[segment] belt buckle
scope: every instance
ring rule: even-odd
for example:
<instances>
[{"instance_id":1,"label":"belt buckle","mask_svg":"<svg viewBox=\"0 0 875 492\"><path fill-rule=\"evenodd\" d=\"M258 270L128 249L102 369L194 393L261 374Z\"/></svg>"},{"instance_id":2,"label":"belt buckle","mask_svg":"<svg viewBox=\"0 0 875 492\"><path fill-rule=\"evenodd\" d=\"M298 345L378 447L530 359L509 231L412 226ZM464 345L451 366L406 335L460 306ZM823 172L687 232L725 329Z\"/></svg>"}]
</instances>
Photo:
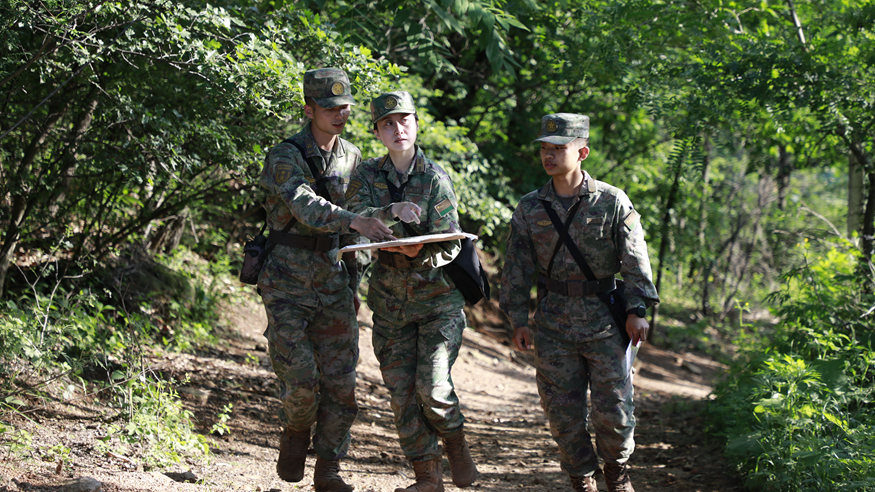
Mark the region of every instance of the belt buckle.
<instances>
[{"instance_id":1,"label":"belt buckle","mask_svg":"<svg viewBox=\"0 0 875 492\"><path fill-rule=\"evenodd\" d=\"M566 283L567 287L568 295L572 297L582 297L585 293L584 283L577 281L570 281Z\"/></svg>"}]
</instances>

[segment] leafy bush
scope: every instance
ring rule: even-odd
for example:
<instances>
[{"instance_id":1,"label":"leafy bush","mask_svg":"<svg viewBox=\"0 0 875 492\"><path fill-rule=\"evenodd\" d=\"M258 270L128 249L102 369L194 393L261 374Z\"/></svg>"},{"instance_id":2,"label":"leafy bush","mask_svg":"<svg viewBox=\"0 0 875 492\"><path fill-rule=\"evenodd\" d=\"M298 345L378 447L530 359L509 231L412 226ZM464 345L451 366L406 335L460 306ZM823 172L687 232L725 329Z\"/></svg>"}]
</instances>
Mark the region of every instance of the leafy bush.
<instances>
[{"instance_id":1,"label":"leafy bush","mask_svg":"<svg viewBox=\"0 0 875 492\"><path fill-rule=\"evenodd\" d=\"M816 257L807 241L800 244L805 260L804 266L785 274L783 289L771 296L782 322L774 339L748 347L733 368L731 377L717 388L715 405L711 410L716 429L727 437L727 453L748 476L748 485L758 490L779 491L875 491L875 353L871 308L875 303L871 272L857 269L852 249L845 244Z\"/></svg>"},{"instance_id":2,"label":"leafy bush","mask_svg":"<svg viewBox=\"0 0 875 492\"><path fill-rule=\"evenodd\" d=\"M149 466L158 467L180 462L186 457L209 456L209 447L206 438L194 431L192 421L193 413L184 409L176 391L172 388L173 381L152 380L143 374L127 379L125 374L118 372L113 375L113 379L123 380L122 384L114 385L117 406L127 413L124 423L110 425L104 438L98 446L108 451L114 448L120 455L139 454ZM121 446L113 448L115 443Z\"/></svg>"}]
</instances>

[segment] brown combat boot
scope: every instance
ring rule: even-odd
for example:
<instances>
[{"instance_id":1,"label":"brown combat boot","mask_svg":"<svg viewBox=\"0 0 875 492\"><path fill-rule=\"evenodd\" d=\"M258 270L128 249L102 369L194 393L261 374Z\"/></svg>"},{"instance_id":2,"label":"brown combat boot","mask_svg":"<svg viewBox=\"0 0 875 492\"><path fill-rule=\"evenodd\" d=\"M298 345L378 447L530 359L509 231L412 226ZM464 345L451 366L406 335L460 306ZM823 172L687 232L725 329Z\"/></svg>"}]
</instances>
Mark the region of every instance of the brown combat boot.
<instances>
[{"instance_id":1,"label":"brown combat boot","mask_svg":"<svg viewBox=\"0 0 875 492\"><path fill-rule=\"evenodd\" d=\"M628 466L626 463L618 464L613 464L605 463L604 468L604 474L608 490L608 492L634 492L628 473Z\"/></svg>"},{"instance_id":2,"label":"brown combat boot","mask_svg":"<svg viewBox=\"0 0 875 492\"><path fill-rule=\"evenodd\" d=\"M335 460L328 460L321 457L317 457L314 472L314 487L316 492L352 492L354 487L346 484L338 474L340 470L339 461Z\"/></svg>"},{"instance_id":3,"label":"brown combat boot","mask_svg":"<svg viewBox=\"0 0 875 492\"><path fill-rule=\"evenodd\" d=\"M598 492L596 480L595 480L594 476L580 477L570 476L572 487L575 492Z\"/></svg>"},{"instance_id":4,"label":"brown combat boot","mask_svg":"<svg viewBox=\"0 0 875 492\"><path fill-rule=\"evenodd\" d=\"M396 488L394 492L444 492L441 470L442 458L438 458L428 461L411 461L415 474L416 482L406 488Z\"/></svg>"},{"instance_id":5,"label":"brown combat boot","mask_svg":"<svg viewBox=\"0 0 875 492\"><path fill-rule=\"evenodd\" d=\"M280 444L280 451L276 467L279 477L283 480L289 482L298 482L303 479L304 473L307 450L310 443L310 429L302 431L294 431L288 426L282 434Z\"/></svg>"},{"instance_id":6,"label":"brown combat boot","mask_svg":"<svg viewBox=\"0 0 875 492\"><path fill-rule=\"evenodd\" d=\"M476 467L471 457L468 444L467 444L463 430L460 429L443 438L443 444L447 454L452 476L452 480L455 485L460 488L468 487L474 482L477 472Z\"/></svg>"}]
</instances>

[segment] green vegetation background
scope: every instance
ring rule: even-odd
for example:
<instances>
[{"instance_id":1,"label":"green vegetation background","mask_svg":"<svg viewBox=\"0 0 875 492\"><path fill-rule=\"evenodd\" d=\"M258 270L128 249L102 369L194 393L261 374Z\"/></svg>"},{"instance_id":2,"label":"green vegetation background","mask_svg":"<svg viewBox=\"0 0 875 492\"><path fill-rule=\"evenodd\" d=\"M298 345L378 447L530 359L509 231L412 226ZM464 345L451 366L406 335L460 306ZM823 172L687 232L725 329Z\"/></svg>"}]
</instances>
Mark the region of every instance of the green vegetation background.
<instances>
[{"instance_id":1,"label":"green vegetation background","mask_svg":"<svg viewBox=\"0 0 875 492\"><path fill-rule=\"evenodd\" d=\"M593 176L625 189L642 215L662 303L653 315L657 344L700 351L733 362L732 373L709 406L714 428L753 487L765 490L875 490L872 384L873 282L872 252L875 239L875 4L871 0L822 2L439 0L343 1L204 1L0 0L0 299L0 403L4 414L15 414L51 395L93 394L110 400L121 416L107 447L161 439L175 444L148 456L157 465L208 450L174 395L173 383L148 373L142 356L157 350L193 350L216 342L214 324L220 304L251 293L235 283L240 245L263 221L257 181L265 151L302 126L300 80L306 68L340 65L350 74L358 103L345 135L369 156L381 154L365 110L371 97L389 88L411 91L421 107L420 145L454 177L464 229L479 235L495 269L501 266L508 219L519 197L545 182L533 140L545 113L579 112L591 115L591 155L583 165ZM0 444L9 451L28 444L26 431L0 422ZM215 432L222 433L231 408L216 416Z\"/></svg>"}]
</instances>

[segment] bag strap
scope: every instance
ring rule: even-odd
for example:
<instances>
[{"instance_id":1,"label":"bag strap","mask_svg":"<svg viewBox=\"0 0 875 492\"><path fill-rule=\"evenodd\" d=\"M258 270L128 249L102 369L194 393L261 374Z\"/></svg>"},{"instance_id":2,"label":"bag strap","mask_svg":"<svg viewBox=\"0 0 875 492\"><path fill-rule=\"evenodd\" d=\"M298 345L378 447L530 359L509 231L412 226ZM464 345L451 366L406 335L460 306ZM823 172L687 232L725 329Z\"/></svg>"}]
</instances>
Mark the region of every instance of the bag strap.
<instances>
[{"instance_id":1,"label":"bag strap","mask_svg":"<svg viewBox=\"0 0 875 492\"><path fill-rule=\"evenodd\" d=\"M330 196L327 192L323 175L318 169L312 157L307 157L304 148L290 137L282 142L294 145L299 151L301 156L307 163L312 175L316 178L316 193L328 201L331 202ZM297 217L292 217L281 232L285 234L290 230L297 221ZM270 243L265 251L268 255L276 245L276 243ZM267 219L260 231L259 235L263 234L267 226ZM278 204L277 203L271 211L272 214Z\"/></svg>"},{"instance_id":2,"label":"bag strap","mask_svg":"<svg viewBox=\"0 0 875 492\"><path fill-rule=\"evenodd\" d=\"M574 217L579 207L583 200L579 200L569 211L568 217L564 225L553 208L551 203L542 199L540 201L560 236L560 241L558 241L552 257L548 266L547 277L550 277L555 256L563 243L577 263L586 277L590 281L596 281L597 279L580 250L575 244L568 233Z\"/></svg>"},{"instance_id":3,"label":"bag strap","mask_svg":"<svg viewBox=\"0 0 875 492\"><path fill-rule=\"evenodd\" d=\"M314 157L308 157L303 147L291 137L282 142L294 145L299 151L301 156L307 164L312 175L316 180L313 189L317 194L328 201L333 203L331 197L327 192L326 181L322 172L318 170Z\"/></svg>"}]
</instances>

